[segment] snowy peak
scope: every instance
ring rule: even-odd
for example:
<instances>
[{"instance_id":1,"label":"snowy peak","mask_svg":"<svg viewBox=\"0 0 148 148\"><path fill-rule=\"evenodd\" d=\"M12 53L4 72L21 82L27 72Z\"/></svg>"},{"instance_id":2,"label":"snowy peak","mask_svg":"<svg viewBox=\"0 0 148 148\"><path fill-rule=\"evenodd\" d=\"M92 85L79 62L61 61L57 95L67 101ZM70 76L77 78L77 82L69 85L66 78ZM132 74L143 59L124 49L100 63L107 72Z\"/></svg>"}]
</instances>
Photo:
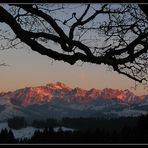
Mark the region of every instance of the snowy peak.
<instances>
[{"instance_id":1,"label":"snowy peak","mask_svg":"<svg viewBox=\"0 0 148 148\"><path fill-rule=\"evenodd\" d=\"M66 85L66 84L59 82L55 82L57 83L51 83L46 85L46 87L48 87L50 89L69 89L71 88Z\"/></svg>"},{"instance_id":2,"label":"snowy peak","mask_svg":"<svg viewBox=\"0 0 148 148\"><path fill-rule=\"evenodd\" d=\"M71 88L65 84L60 82L51 83L44 86L28 87L14 91L15 92L0 93L0 121L4 121L14 116L23 116L29 120L36 119L47 118L51 117L52 118L73 117L98 117L98 116L102 117L107 116L105 117L116 116L118 117L123 116L135 116L147 113L148 99L148 95L138 96L128 90L123 90L107 88L101 90L93 88L89 90L86 90L79 87Z\"/></svg>"},{"instance_id":3,"label":"snowy peak","mask_svg":"<svg viewBox=\"0 0 148 148\"><path fill-rule=\"evenodd\" d=\"M86 95L88 96L86 97L95 98L100 95L100 93L101 91L97 89L93 88L89 90L88 90Z\"/></svg>"},{"instance_id":4,"label":"snowy peak","mask_svg":"<svg viewBox=\"0 0 148 148\"><path fill-rule=\"evenodd\" d=\"M86 94L86 90L82 89L78 87L77 87L73 89L73 94L76 96L85 96Z\"/></svg>"},{"instance_id":5,"label":"snowy peak","mask_svg":"<svg viewBox=\"0 0 148 148\"><path fill-rule=\"evenodd\" d=\"M129 98L137 96L135 94L131 92L127 89L123 91L123 90L116 89L106 88L102 90L101 93L101 97L106 99L115 98L120 99L118 100L123 100L127 98L129 99Z\"/></svg>"},{"instance_id":6,"label":"snowy peak","mask_svg":"<svg viewBox=\"0 0 148 148\"><path fill-rule=\"evenodd\" d=\"M55 100L64 101L70 103L76 102L82 104L88 103L93 100L105 100L103 101L111 100L115 98L117 100L122 101L126 103L135 102L145 100L143 99L148 97L140 97L133 94L135 93L133 93L128 90L123 90L107 88L100 90L93 88L89 90L85 90L79 87L73 88L73 89L69 87L65 84L60 82L55 82L57 83L52 83L48 84L45 86L32 87L28 87L21 89L19 89L13 92L5 93L0 93L0 98L4 98L11 101L12 104L26 107L26 106L30 105L50 102Z\"/></svg>"},{"instance_id":7,"label":"snowy peak","mask_svg":"<svg viewBox=\"0 0 148 148\"><path fill-rule=\"evenodd\" d=\"M25 87L27 88L17 90L11 94L10 95L10 100L11 100L13 104L18 105L27 106L31 104L39 103L43 101L50 101L51 97L51 94L46 87L38 86L40 87Z\"/></svg>"}]
</instances>

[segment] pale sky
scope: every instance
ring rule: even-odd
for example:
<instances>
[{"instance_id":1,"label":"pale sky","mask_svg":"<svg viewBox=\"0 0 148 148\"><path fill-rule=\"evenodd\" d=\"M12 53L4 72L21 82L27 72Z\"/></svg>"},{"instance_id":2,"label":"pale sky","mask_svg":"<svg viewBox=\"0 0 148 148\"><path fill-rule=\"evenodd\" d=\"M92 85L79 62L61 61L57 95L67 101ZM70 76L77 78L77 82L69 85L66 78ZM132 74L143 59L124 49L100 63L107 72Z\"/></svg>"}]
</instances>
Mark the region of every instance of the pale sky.
<instances>
[{"instance_id":1,"label":"pale sky","mask_svg":"<svg viewBox=\"0 0 148 148\"><path fill-rule=\"evenodd\" d=\"M98 65L86 63L80 66L81 62L77 63L76 64L72 66L66 63L59 61L53 61L46 56L41 55L36 52L26 49L20 49L18 50L14 49L10 49L6 51L0 51L0 59L6 63L10 65L11 66L5 67L0 67L0 92L3 91L11 91L15 90L19 88L22 88L30 86L36 86L45 85L49 83L54 82L52 83L59 81L64 83L73 88L78 86L79 87L86 89L96 88L99 89L107 88L122 89L128 89L139 95L146 94L147 90L142 87L144 86L138 87L135 92L134 89L130 89L136 83L132 80L126 77L127 76L120 75L116 72L110 71L108 71L106 66L102 65Z\"/></svg>"},{"instance_id":2,"label":"pale sky","mask_svg":"<svg viewBox=\"0 0 148 148\"><path fill-rule=\"evenodd\" d=\"M112 71L108 71L106 66L102 65L98 65L87 63L83 63L85 64L81 65L81 61L72 66L66 63L59 61L54 61L46 56L43 56L29 49L24 47L25 48L13 49L13 48L8 50L0 51L0 63L5 62L5 63L11 65L4 67L0 67L0 92L5 91L12 91L21 88L32 86L36 86L45 85L49 83L54 82L52 83L59 81L64 83L73 88L76 87L80 87L86 89L96 88L99 89L107 88L120 89L128 89L138 95L147 94L148 94L148 89L144 89L144 86L140 86L135 90L130 88L135 85L135 81L128 78L126 76L120 75L116 72ZM6 27L6 25L1 25L0 29Z\"/></svg>"}]
</instances>

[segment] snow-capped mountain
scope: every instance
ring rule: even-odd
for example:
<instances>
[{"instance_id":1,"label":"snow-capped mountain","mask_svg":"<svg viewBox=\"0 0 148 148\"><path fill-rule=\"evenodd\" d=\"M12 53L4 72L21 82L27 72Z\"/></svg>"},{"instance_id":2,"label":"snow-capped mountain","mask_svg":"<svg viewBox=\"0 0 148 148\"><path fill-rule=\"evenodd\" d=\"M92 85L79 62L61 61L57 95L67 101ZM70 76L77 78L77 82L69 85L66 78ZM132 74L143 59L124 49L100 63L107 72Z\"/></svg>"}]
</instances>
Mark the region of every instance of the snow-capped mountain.
<instances>
[{"instance_id":1,"label":"snow-capped mountain","mask_svg":"<svg viewBox=\"0 0 148 148\"><path fill-rule=\"evenodd\" d=\"M122 90L107 88L100 90L93 88L89 90L85 90L79 87L73 88L69 87L63 83L59 82L55 83L51 83L44 86L32 87L28 87L11 92L4 93L4 92L0 93L0 120L6 120L6 119L16 115L23 116L30 119L35 118L44 118L51 117L55 118L68 117L87 117L92 116L96 117L103 116L136 116L142 114L146 114L148 110L148 95L142 96L137 96L133 93L128 90Z\"/></svg>"}]
</instances>

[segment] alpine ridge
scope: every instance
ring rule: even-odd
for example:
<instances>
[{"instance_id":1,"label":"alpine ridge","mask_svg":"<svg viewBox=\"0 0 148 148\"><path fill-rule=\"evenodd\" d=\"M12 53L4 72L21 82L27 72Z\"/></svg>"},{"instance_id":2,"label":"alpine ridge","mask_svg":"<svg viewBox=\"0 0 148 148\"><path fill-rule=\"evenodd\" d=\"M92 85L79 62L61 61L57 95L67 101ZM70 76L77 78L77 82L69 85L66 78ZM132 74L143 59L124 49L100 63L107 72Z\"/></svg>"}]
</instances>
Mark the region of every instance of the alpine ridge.
<instances>
[{"instance_id":1,"label":"alpine ridge","mask_svg":"<svg viewBox=\"0 0 148 148\"><path fill-rule=\"evenodd\" d=\"M74 102L85 103L90 101L91 100L104 99L104 100L116 98L117 100L126 101L131 101L137 98L141 101L141 97L135 96L134 93L133 93L128 90L122 90L107 88L100 90L93 88L89 90L85 90L81 88L77 87L72 89L65 84L60 82L55 82L57 83L52 83L45 85L47 86L28 87L21 89L19 89L13 92L4 93L0 93L0 97L1 95L4 99L5 97L8 99L12 102L19 105L23 106L27 106L33 104L45 102L50 102L51 100L58 99L63 100L67 102Z\"/></svg>"},{"instance_id":2,"label":"alpine ridge","mask_svg":"<svg viewBox=\"0 0 148 148\"><path fill-rule=\"evenodd\" d=\"M65 84L60 82L51 83L44 86L28 87L11 92L4 93L4 92L0 93L0 118L2 114L6 119L16 114L21 115L28 117L41 117L43 113L48 116L57 117L73 116L71 117L80 116L107 116L105 115L112 116L116 115L119 116L138 115L147 113L146 105L148 104L148 95L142 96L137 96L129 90L123 90L107 88L101 90L94 88L87 90L78 87L74 88L71 88Z\"/></svg>"}]
</instances>

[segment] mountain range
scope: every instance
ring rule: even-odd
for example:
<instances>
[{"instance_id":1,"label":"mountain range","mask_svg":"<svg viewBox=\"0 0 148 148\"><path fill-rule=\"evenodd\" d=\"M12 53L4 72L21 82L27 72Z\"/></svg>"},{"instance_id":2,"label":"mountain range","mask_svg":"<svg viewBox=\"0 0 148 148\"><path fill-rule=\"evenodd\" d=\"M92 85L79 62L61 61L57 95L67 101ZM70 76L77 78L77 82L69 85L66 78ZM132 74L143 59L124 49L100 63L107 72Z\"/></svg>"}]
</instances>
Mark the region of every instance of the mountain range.
<instances>
[{"instance_id":1,"label":"mountain range","mask_svg":"<svg viewBox=\"0 0 148 148\"><path fill-rule=\"evenodd\" d=\"M127 89L126 90L122 90L107 88L101 90L93 88L89 90L85 90L81 88L77 87L75 88L71 88L65 84L60 82L51 83L44 86L32 87L28 87L21 89L19 89L13 92L5 92L7 93L1 92L0 95L0 121L4 121L15 116L23 116L29 120L38 119L55 118L59 119L65 117L108 117L106 118L125 116L138 116L143 114L147 114L148 110L148 95L137 96L133 93Z\"/></svg>"}]
</instances>

